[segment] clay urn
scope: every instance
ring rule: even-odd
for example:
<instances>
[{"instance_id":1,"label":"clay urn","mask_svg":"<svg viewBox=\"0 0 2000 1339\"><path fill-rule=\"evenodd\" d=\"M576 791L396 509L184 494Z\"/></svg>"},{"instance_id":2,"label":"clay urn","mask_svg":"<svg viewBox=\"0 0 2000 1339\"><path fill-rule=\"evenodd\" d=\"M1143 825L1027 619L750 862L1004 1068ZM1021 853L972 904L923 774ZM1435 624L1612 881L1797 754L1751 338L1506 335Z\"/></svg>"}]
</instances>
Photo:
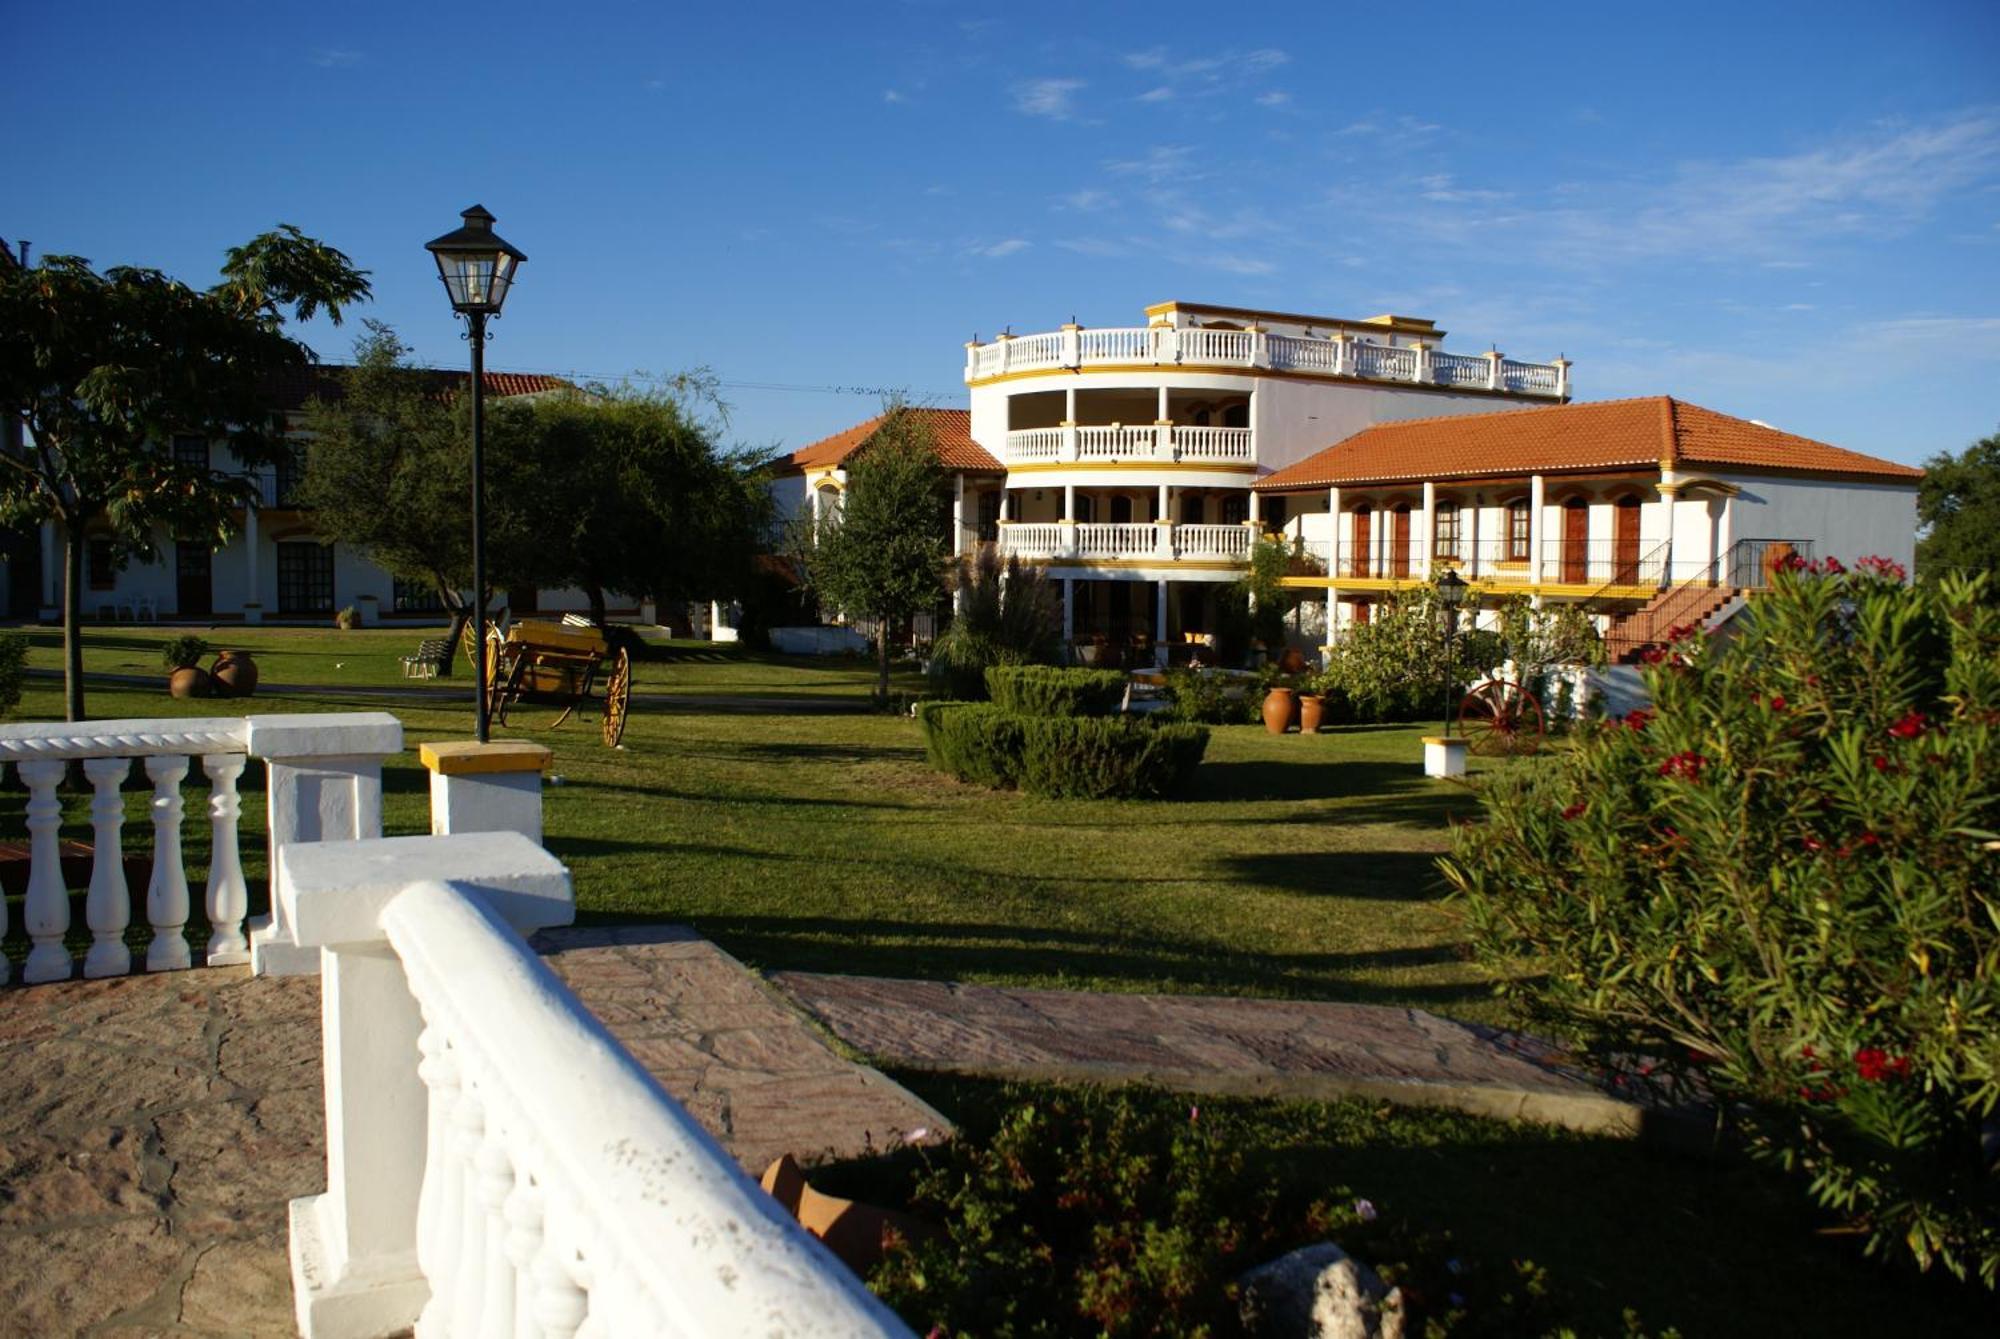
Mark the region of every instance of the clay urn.
<instances>
[{"instance_id":1,"label":"clay urn","mask_svg":"<svg viewBox=\"0 0 2000 1339\"><path fill-rule=\"evenodd\" d=\"M169 679L169 690L172 697L179 700L211 696L212 684L209 673L196 666L187 666L172 670Z\"/></svg>"},{"instance_id":2,"label":"clay urn","mask_svg":"<svg viewBox=\"0 0 2000 1339\"><path fill-rule=\"evenodd\" d=\"M1299 726L1301 734L1316 734L1320 728L1322 717L1322 700L1318 695L1306 694L1299 697Z\"/></svg>"},{"instance_id":3,"label":"clay urn","mask_svg":"<svg viewBox=\"0 0 2000 1339\"><path fill-rule=\"evenodd\" d=\"M220 653L210 673L219 693L224 696L247 697L253 694L259 680L259 668L250 652L243 650L226 650Z\"/></svg>"},{"instance_id":4,"label":"clay urn","mask_svg":"<svg viewBox=\"0 0 2000 1339\"><path fill-rule=\"evenodd\" d=\"M1268 731L1274 734L1283 734L1293 722L1296 694L1293 688L1278 686L1271 689L1265 698L1262 709L1263 720Z\"/></svg>"}]
</instances>

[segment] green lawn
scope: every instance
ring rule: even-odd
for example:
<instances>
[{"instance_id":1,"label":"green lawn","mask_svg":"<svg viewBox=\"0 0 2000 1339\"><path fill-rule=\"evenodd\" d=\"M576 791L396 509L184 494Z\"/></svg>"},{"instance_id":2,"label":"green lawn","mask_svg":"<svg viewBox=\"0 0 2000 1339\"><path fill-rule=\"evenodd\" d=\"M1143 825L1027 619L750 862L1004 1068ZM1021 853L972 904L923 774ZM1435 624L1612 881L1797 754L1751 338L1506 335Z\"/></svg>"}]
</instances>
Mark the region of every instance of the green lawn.
<instances>
[{"instance_id":1,"label":"green lawn","mask_svg":"<svg viewBox=\"0 0 2000 1339\"><path fill-rule=\"evenodd\" d=\"M1496 1017L1478 971L1460 958L1460 931L1432 869L1447 816L1472 812L1467 792L1420 776L1418 728L1363 729L1276 739L1257 727L1218 728L1189 799L1146 802L1049 801L964 787L928 769L913 720L853 711L871 677L867 665L731 656L643 664L639 691L797 698L794 711L722 711L648 703L635 710L622 751L602 748L592 720L541 731L554 712L526 708L504 734L542 740L557 752L545 808L548 844L574 868L584 919L686 920L753 965L1101 989L1222 992L1408 1003L1469 1017ZM416 742L469 735L469 709L423 697L402 703L355 695L261 693L253 702L174 702L161 692L98 685L89 692L92 716L311 710L394 710L412 748L387 769L385 816L390 832L427 831L427 782L413 755ZM266 679L278 683L331 654L325 644L381 647L389 633L259 632ZM122 628L91 647L90 665L109 670L146 655ZM59 684L34 679L18 718L59 716ZM68 809L76 836L87 838L85 796ZM143 795L133 792L130 815L143 817Z\"/></svg>"}]
</instances>

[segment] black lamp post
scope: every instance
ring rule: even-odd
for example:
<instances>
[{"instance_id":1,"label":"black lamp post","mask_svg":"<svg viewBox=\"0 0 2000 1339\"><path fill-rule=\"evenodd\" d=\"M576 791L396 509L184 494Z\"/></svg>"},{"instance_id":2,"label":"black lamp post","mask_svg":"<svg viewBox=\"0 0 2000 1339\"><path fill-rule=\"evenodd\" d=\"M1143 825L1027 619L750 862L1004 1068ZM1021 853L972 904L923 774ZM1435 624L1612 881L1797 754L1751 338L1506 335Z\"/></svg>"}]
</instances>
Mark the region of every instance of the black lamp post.
<instances>
[{"instance_id":1,"label":"black lamp post","mask_svg":"<svg viewBox=\"0 0 2000 1339\"><path fill-rule=\"evenodd\" d=\"M1468 583L1453 569L1448 569L1436 584L1438 598L1444 612L1446 645L1446 664L1444 686L1444 734L1448 739L1451 735L1451 693L1453 673L1455 669L1455 642L1459 612L1469 589Z\"/></svg>"},{"instance_id":2,"label":"black lamp post","mask_svg":"<svg viewBox=\"0 0 2000 1339\"><path fill-rule=\"evenodd\" d=\"M463 226L425 244L434 257L454 310L466 318L471 349L473 581L478 651L475 656L476 738L482 744L489 740L489 718L485 634L486 595L483 518L483 351L488 317L498 317L519 263L527 257L493 232L494 217L480 205L462 211Z\"/></svg>"}]
</instances>

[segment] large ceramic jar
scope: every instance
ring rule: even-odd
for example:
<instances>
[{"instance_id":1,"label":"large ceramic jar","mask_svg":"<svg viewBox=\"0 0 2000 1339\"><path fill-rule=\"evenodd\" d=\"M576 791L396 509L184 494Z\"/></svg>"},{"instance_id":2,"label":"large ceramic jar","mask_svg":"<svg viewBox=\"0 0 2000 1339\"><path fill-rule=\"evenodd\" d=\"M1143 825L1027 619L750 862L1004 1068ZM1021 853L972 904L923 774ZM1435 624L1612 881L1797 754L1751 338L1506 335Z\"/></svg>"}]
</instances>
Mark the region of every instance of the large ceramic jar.
<instances>
[{"instance_id":1,"label":"large ceramic jar","mask_svg":"<svg viewBox=\"0 0 2000 1339\"><path fill-rule=\"evenodd\" d=\"M1322 700L1319 696L1309 694L1299 697L1299 725L1301 734L1316 734L1320 728L1322 717Z\"/></svg>"},{"instance_id":2,"label":"large ceramic jar","mask_svg":"<svg viewBox=\"0 0 2000 1339\"><path fill-rule=\"evenodd\" d=\"M1264 722L1268 731L1274 734L1283 734L1292 723L1295 706L1295 692L1292 688L1279 686L1271 689L1264 701L1262 711Z\"/></svg>"},{"instance_id":3,"label":"large ceramic jar","mask_svg":"<svg viewBox=\"0 0 2000 1339\"><path fill-rule=\"evenodd\" d=\"M253 694L259 679L259 670L250 652L242 650L227 650L220 653L210 673L219 693L226 696L247 697Z\"/></svg>"},{"instance_id":4,"label":"large ceramic jar","mask_svg":"<svg viewBox=\"0 0 2000 1339\"><path fill-rule=\"evenodd\" d=\"M172 697L179 699L199 698L209 696L211 691L211 682L209 674L197 666L185 666L172 671L169 678L169 690Z\"/></svg>"}]
</instances>

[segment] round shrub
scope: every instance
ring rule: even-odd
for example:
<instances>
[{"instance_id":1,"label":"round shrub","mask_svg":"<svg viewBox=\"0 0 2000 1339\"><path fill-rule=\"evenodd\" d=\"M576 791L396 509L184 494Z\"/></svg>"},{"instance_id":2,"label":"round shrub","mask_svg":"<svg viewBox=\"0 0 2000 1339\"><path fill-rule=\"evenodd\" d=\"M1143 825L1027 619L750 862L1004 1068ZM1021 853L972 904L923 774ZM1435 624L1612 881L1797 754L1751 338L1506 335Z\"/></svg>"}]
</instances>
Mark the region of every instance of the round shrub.
<instances>
[{"instance_id":1,"label":"round shrub","mask_svg":"<svg viewBox=\"0 0 2000 1339\"><path fill-rule=\"evenodd\" d=\"M1459 829L1443 869L1464 900L1478 950L1532 1015L1607 1056L1636 1057L1623 1079L1713 1098L1763 1156L1802 1174L1814 1197L1880 1251L1994 1284L2000 1277L2000 1187L1994 1157L2000 1084L2000 795L1992 780L2000 710L2000 613L1981 598L1987 577L1907 587L1896 565L1873 559L1849 573L1835 564L1783 573L1742 617L1743 631L1725 646L1688 632L1644 671L1656 708L1584 729L1559 762L1504 771L1483 793L1485 822Z\"/></svg>"},{"instance_id":2,"label":"round shrub","mask_svg":"<svg viewBox=\"0 0 2000 1339\"><path fill-rule=\"evenodd\" d=\"M1018 784L1032 794L1054 798L1154 798L1174 794L1187 782L1204 754L1210 732L1203 726L1181 723L1156 724L1144 718L1031 717L1024 720L1022 761Z\"/></svg>"},{"instance_id":3,"label":"round shrub","mask_svg":"<svg viewBox=\"0 0 2000 1339\"><path fill-rule=\"evenodd\" d=\"M1019 783L1024 749L1022 720L985 703L931 701L917 708L928 760L933 767L964 782L996 788L1010 788Z\"/></svg>"},{"instance_id":4,"label":"round shrub","mask_svg":"<svg viewBox=\"0 0 2000 1339\"><path fill-rule=\"evenodd\" d=\"M1122 671L1029 665L993 665L984 671L987 693L996 707L1031 717L1106 716L1119 709L1127 686Z\"/></svg>"}]
</instances>

